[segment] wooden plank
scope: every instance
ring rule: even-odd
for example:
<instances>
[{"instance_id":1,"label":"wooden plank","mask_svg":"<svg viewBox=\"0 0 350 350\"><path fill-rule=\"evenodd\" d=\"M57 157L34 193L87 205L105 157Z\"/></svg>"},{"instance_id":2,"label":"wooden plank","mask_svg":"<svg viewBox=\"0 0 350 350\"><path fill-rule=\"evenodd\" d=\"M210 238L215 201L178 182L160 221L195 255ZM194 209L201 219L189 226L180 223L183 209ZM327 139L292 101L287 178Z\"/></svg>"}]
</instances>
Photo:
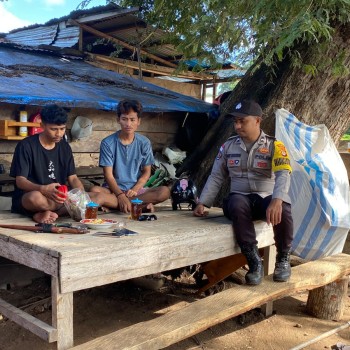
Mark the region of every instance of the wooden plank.
<instances>
[{"instance_id":1,"label":"wooden plank","mask_svg":"<svg viewBox=\"0 0 350 350\"><path fill-rule=\"evenodd\" d=\"M259 286L237 286L192 303L182 309L166 314L157 318L128 327L91 341L74 347L75 350L87 350L91 349L98 350L127 349L131 350L160 349L192 336L206 329L252 309L267 302L305 290L310 290L330 283L350 273L350 256L346 254L338 254L292 268L292 275L289 282L281 283L273 282L272 275L267 276Z\"/></svg>"},{"instance_id":2,"label":"wooden plank","mask_svg":"<svg viewBox=\"0 0 350 350\"><path fill-rule=\"evenodd\" d=\"M103 168L101 167L95 167L81 166L76 168L76 173L78 177L95 177L102 176L103 178Z\"/></svg>"},{"instance_id":3,"label":"wooden plank","mask_svg":"<svg viewBox=\"0 0 350 350\"><path fill-rule=\"evenodd\" d=\"M0 136L0 139L9 140L21 140L25 138L24 136L14 135L12 136Z\"/></svg>"},{"instance_id":4,"label":"wooden plank","mask_svg":"<svg viewBox=\"0 0 350 350\"><path fill-rule=\"evenodd\" d=\"M98 113L89 110L85 111L81 111L77 109L74 114L74 116L70 116L67 123L67 131L69 136L70 130L77 115L81 115L87 117L93 121L93 131L90 137L69 143L73 148L73 152L86 152L99 151L99 145L97 146L96 140L100 142L103 138L108 136L118 130L120 130L120 126L117 122L115 112L98 111ZM138 128L138 132L150 138L155 144L160 143L166 144L167 137L173 141L176 133L185 115L184 113L144 113L141 119L141 123ZM1 141L2 145L0 150L0 154L9 154L14 152L17 142L5 141ZM83 145L83 148L75 150L74 147L76 143ZM9 135L18 138L18 140L23 139L23 137L16 135ZM91 141L94 143L93 147L87 143ZM88 146L89 147L85 150L84 146ZM163 134L169 136L159 136Z\"/></svg>"},{"instance_id":5,"label":"wooden plank","mask_svg":"<svg viewBox=\"0 0 350 350\"><path fill-rule=\"evenodd\" d=\"M33 127L40 127L40 123L26 122L21 122L14 120L8 119L4 119L6 120L0 120L0 139L11 140L21 140L25 138L27 136L22 136L18 135L18 127L22 126Z\"/></svg>"},{"instance_id":6,"label":"wooden plank","mask_svg":"<svg viewBox=\"0 0 350 350\"><path fill-rule=\"evenodd\" d=\"M109 19L136 13L139 12L139 7L131 7L133 8L123 9L119 9L115 11L104 12L99 14L89 15L85 17L79 18L79 23L85 23L98 21L100 20L105 21Z\"/></svg>"},{"instance_id":7,"label":"wooden plank","mask_svg":"<svg viewBox=\"0 0 350 350\"><path fill-rule=\"evenodd\" d=\"M181 78L193 79L200 80L207 80L212 81L214 78L214 76L206 73L197 73L189 71L179 71L175 69L147 63L141 63L141 69L146 72L154 73L158 75L173 76ZM103 55L93 54L85 52L93 62L86 61L89 63L93 63L97 64L100 62L111 64L116 66L120 66L138 70L139 68L139 63L134 61L123 59L111 57L107 57Z\"/></svg>"},{"instance_id":8,"label":"wooden plank","mask_svg":"<svg viewBox=\"0 0 350 350\"><path fill-rule=\"evenodd\" d=\"M146 112L142 114L141 123L138 127L137 132L156 132L175 133L186 114L182 112L152 113L148 113ZM74 115L70 116L67 122L67 130L71 129L75 119L79 115L89 118L93 123L93 131L110 131L110 134L120 129L120 124L117 123L116 112L106 111L82 110L76 109Z\"/></svg>"},{"instance_id":9,"label":"wooden plank","mask_svg":"<svg viewBox=\"0 0 350 350\"><path fill-rule=\"evenodd\" d=\"M204 219L194 218L191 211L180 211L164 210L157 213L159 219L155 222L133 222L127 219L128 215L113 213L103 217L127 221L130 228L141 233L136 237L124 237L119 240L92 236L93 231L86 235L69 235L35 234L23 231L2 229L0 237L3 240L7 240L25 251L29 250L31 255L36 252L49 254L59 259L62 255L61 270L62 280L64 291L70 291L76 288L87 288L86 283L92 286L140 276L200 262L211 260L220 257L231 255L240 249L234 244L232 229L229 221L222 216L222 210L211 210L212 216ZM258 236L268 236L264 238L258 238L262 246L273 244L272 231L265 223L259 222L257 226ZM105 276L99 276L97 267L107 268ZM58 221L67 221L67 218L63 218ZM126 265L125 260L133 262ZM15 260L13 256L7 256L11 259ZM69 285L71 289L64 289Z\"/></svg>"},{"instance_id":10,"label":"wooden plank","mask_svg":"<svg viewBox=\"0 0 350 350\"><path fill-rule=\"evenodd\" d=\"M89 166L94 167L98 166L99 162L99 153L74 153L73 157L74 155L75 164L77 167L82 166Z\"/></svg>"},{"instance_id":11,"label":"wooden plank","mask_svg":"<svg viewBox=\"0 0 350 350\"><path fill-rule=\"evenodd\" d=\"M16 245L17 245L23 249L26 249L46 255L50 255L57 258L59 257L59 254L55 248L56 242L60 245L64 242L60 242L64 236L51 234L47 233L38 233L22 230L11 229L5 228L0 228L0 241L11 242ZM6 215L0 214L0 223L7 223L11 222L15 224L34 226L34 223L31 218L20 215L7 212ZM71 222L72 219L65 220L65 218L60 218L57 222ZM48 240L47 244L44 243Z\"/></svg>"},{"instance_id":12,"label":"wooden plank","mask_svg":"<svg viewBox=\"0 0 350 350\"><path fill-rule=\"evenodd\" d=\"M54 257L42 252L38 252L34 250L29 246L28 247L17 244L17 242L6 241L0 238L0 256L4 257L11 260L27 266L44 272L48 274L57 276L58 272L58 259Z\"/></svg>"},{"instance_id":13,"label":"wooden plank","mask_svg":"<svg viewBox=\"0 0 350 350\"><path fill-rule=\"evenodd\" d=\"M56 275L59 268L60 273L61 293L69 292L132 278L215 259L235 254L240 251L235 241L230 222L224 217L220 208L213 208L208 218L195 218L191 211L183 210L174 211L167 209L157 212L158 220L151 222L141 222L128 220L128 215L114 212L103 217L126 221L129 228L138 232L137 236L129 236L118 239L93 236L93 229L90 233L83 235L70 235L38 234L24 231L4 229L0 230L0 255L28 266L41 270L42 264L47 274ZM274 243L272 229L265 222L255 222L260 248ZM37 255L44 263L34 262ZM59 220L67 221L66 217Z\"/></svg>"},{"instance_id":14,"label":"wooden plank","mask_svg":"<svg viewBox=\"0 0 350 350\"><path fill-rule=\"evenodd\" d=\"M70 349L73 345L73 293L61 294L59 290L59 285L58 278L52 277L51 280L52 306L52 322L53 326L57 328L57 350L63 350Z\"/></svg>"},{"instance_id":15,"label":"wooden plank","mask_svg":"<svg viewBox=\"0 0 350 350\"><path fill-rule=\"evenodd\" d=\"M276 258L276 254L277 250L275 245L271 245L273 246L265 247L264 250L264 273L265 275L269 275L274 272ZM262 306L262 310L266 318L273 314L273 303L274 302L270 301L264 305Z\"/></svg>"},{"instance_id":16,"label":"wooden plank","mask_svg":"<svg viewBox=\"0 0 350 350\"><path fill-rule=\"evenodd\" d=\"M57 330L53 327L36 318L16 307L12 305L1 299L0 300L0 313L4 316L16 323L22 327L30 331L49 343L57 341Z\"/></svg>"},{"instance_id":17,"label":"wooden plank","mask_svg":"<svg viewBox=\"0 0 350 350\"><path fill-rule=\"evenodd\" d=\"M107 131L94 131L89 137L80 139L70 143L73 152L75 157L77 153L85 152L86 153L99 153L101 141L106 137L114 133L109 130ZM165 145L169 145L174 143L175 133L155 132L146 132L140 131L139 133L143 135L148 137L151 142L153 151L162 150Z\"/></svg>"},{"instance_id":18,"label":"wooden plank","mask_svg":"<svg viewBox=\"0 0 350 350\"><path fill-rule=\"evenodd\" d=\"M4 185L13 183L15 179L8 174L0 174L0 185Z\"/></svg>"},{"instance_id":19,"label":"wooden plank","mask_svg":"<svg viewBox=\"0 0 350 350\"><path fill-rule=\"evenodd\" d=\"M227 257L214 260L208 262L203 264L202 266L204 274L207 276L208 282L196 292L200 295L202 293L229 276L238 269L248 263L242 252L237 254L233 255Z\"/></svg>"},{"instance_id":20,"label":"wooden plank","mask_svg":"<svg viewBox=\"0 0 350 350\"><path fill-rule=\"evenodd\" d=\"M5 166L6 162L8 164L8 168L7 169L10 169L10 167L12 160L13 156L13 152L9 153L11 154L1 154L1 164L2 162ZM2 153L1 149L0 151L0 153ZM3 142L2 140L1 143ZM0 147L1 148L2 150L2 147ZM12 141L11 143L13 143ZM8 171L10 170L6 170Z\"/></svg>"},{"instance_id":21,"label":"wooden plank","mask_svg":"<svg viewBox=\"0 0 350 350\"><path fill-rule=\"evenodd\" d=\"M91 33L99 37L101 37L115 43L124 47L132 51L134 51L135 47L112 36L108 35L104 33L77 21L70 19L71 22L76 25L81 27L82 29ZM177 65L171 62L165 60L142 49L140 51L141 54L145 55L150 58L165 65L170 67L177 68Z\"/></svg>"},{"instance_id":22,"label":"wooden plank","mask_svg":"<svg viewBox=\"0 0 350 350\"><path fill-rule=\"evenodd\" d=\"M60 251L61 257L60 262L61 292L68 292L137 277L203 262L239 253L240 250L235 240L230 222L224 216L208 218L194 218L192 212L177 211L179 212L166 211L157 213L159 220L151 222L126 222L129 228L140 233L135 236L123 237L119 239L114 238L96 237L89 234L84 239L86 246L79 246L79 251L70 247ZM257 222L256 226L258 239L260 248L274 243L272 229L263 222ZM104 271L103 275L99 271Z\"/></svg>"},{"instance_id":23,"label":"wooden plank","mask_svg":"<svg viewBox=\"0 0 350 350\"><path fill-rule=\"evenodd\" d=\"M0 228L1 232L0 237L0 246L2 241L9 242L23 249L51 256L59 259L61 251L69 250L75 252L86 247L88 245L92 243L91 238L81 237L86 235L41 233L36 233L28 231Z\"/></svg>"}]
</instances>

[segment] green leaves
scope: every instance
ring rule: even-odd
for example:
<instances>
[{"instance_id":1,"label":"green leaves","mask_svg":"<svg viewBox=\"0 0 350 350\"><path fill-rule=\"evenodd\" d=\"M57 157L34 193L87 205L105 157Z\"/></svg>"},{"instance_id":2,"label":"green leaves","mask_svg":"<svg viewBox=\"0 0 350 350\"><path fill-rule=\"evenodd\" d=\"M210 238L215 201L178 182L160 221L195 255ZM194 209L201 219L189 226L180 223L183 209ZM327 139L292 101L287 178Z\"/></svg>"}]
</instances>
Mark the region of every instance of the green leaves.
<instances>
[{"instance_id":1,"label":"green leaves","mask_svg":"<svg viewBox=\"0 0 350 350\"><path fill-rule=\"evenodd\" d=\"M114 0L119 6L141 6L143 15L147 21L162 29L168 30L173 41L175 35L180 39L178 46L184 54L184 59L193 57L210 59L218 55L224 58L238 57L242 62L247 62L259 56L263 58L264 63L272 66L278 61L283 60L286 54L290 55L295 63L303 58L295 51L294 47L304 43L310 46L322 46L323 54L327 54L327 49L323 49L323 43L333 44L332 37L335 26L350 23L350 0L219 0ZM318 70L310 65L304 69L314 75ZM339 66L335 71L339 73Z\"/></svg>"}]
</instances>

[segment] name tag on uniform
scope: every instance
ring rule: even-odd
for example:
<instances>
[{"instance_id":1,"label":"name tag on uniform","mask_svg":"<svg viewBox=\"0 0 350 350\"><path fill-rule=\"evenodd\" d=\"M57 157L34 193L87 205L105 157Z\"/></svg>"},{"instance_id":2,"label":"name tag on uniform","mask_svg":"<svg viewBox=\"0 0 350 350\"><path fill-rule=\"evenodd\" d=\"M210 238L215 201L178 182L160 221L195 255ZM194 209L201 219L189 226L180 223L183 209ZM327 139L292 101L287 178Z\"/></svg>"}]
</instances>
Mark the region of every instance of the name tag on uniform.
<instances>
[{"instance_id":1,"label":"name tag on uniform","mask_svg":"<svg viewBox=\"0 0 350 350\"><path fill-rule=\"evenodd\" d=\"M254 160L253 167L256 169L271 169L271 162L268 160L267 159L255 158Z\"/></svg>"},{"instance_id":2,"label":"name tag on uniform","mask_svg":"<svg viewBox=\"0 0 350 350\"><path fill-rule=\"evenodd\" d=\"M267 168L268 164L266 161L258 161L256 164L258 168L265 168L263 169Z\"/></svg>"}]
</instances>

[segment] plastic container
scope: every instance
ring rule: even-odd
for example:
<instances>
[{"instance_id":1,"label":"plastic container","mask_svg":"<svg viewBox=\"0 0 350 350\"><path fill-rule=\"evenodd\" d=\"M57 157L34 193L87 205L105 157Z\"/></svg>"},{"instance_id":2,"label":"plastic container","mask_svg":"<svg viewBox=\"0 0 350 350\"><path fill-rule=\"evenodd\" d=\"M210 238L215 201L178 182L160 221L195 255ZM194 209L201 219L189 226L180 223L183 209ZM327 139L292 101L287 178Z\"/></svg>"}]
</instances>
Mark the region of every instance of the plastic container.
<instances>
[{"instance_id":1,"label":"plastic container","mask_svg":"<svg viewBox=\"0 0 350 350\"><path fill-rule=\"evenodd\" d=\"M42 120L40 112L37 112L30 116L29 121L29 122L40 123L42 122ZM29 135L33 135L39 133L40 133L44 130L40 127L29 127Z\"/></svg>"},{"instance_id":2,"label":"plastic container","mask_svg":"<svg viewBox=\"0 0 350 350\"><path fill-rule=\"evenodd\" d=\"M98 209L99 205L97 203L93 202L89 202L88 204L87 202L85 213L85 219L97 219L98 211Z\"/></svg>"},{"instance_id":3,"label":"plastic container","mask_svg":"<svg viewBox=\"0 0 350 350\"><path fill-rule=\"evenodd\" d=\"M137 198L131 200L131 216L132 220L138 220L139 218L142 214L142 207L143 201Z\"/></svg>"},{"instance_id":4,"label":"plastic container","mask_svg":"<svg viewBox=\"0 0 350 350\"><path fill-rule=\"evenodd\" d=\"M25 137L28 136L28 130L27 126L20 126L19 129L19 136ZM20 111L19 120L21 122L28 122L28 116L26 111Z\"/></svg>"}]
</instances>

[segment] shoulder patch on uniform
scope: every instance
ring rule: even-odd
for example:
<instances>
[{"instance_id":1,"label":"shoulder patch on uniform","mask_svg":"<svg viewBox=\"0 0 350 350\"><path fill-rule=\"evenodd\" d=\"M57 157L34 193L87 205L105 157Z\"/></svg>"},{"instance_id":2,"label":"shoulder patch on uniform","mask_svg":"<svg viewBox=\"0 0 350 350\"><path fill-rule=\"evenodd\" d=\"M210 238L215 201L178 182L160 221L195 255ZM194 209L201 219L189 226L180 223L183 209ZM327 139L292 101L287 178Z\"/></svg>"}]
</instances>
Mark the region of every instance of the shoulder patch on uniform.
<instances>
[{"instance_id":1,"label":"shoulder patch on uniform","mask_svg":"<svg viewBox=\"0 0 350 350\"><path fill-rule=\"evenodd\" d=\"M221 158L224 152L225 144L223 144L220 148L218 153L216 157L216 160L222 159Z\"/></svg>"},{"instance_id":2,"label":"shoulder patch on uniform","mask_svg":"<svg viewBox=\"0 0 350 350\"><path fill-rule=\"evenodd\" d=\"M292 173L292 169L290 163L290 159L286 148L282 141L274 141L274 151L272 165L272 169L274 172L283 170L287 170Z\"/></svg>"}]
</instances>

